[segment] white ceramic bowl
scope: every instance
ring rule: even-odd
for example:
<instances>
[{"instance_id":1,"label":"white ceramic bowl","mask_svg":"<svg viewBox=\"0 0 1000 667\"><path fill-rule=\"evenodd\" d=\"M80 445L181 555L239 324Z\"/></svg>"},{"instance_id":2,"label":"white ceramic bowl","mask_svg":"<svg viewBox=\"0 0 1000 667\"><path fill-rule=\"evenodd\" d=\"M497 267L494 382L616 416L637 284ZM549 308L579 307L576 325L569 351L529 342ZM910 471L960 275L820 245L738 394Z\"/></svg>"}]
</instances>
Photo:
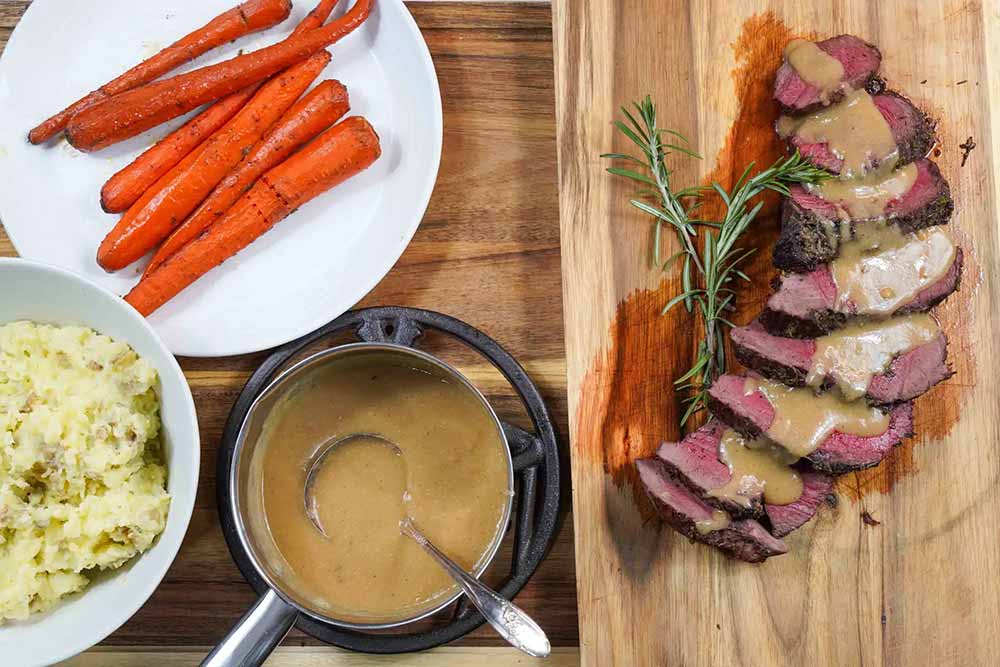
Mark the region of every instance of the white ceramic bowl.
<instances>
[{"instance_id":1,"label":"white ceramic bowl","mask_svg":"<svg viewBox=\"0 0 1000 667\"><path fill-rule=\"evenodd\" d=\"M24 319L47 323L84 325L128 344L157 369L168 476L168 490L172 497L166 528L151 549L117 570L100 574L86 590L68 599L49 612L34 615L26 621L0 625L0 665L44 665L68 658L99 642L129 619L152 594L171 564L179 548L192 514L199 473L200 448L198 426L191 392L180 367L145 319L116 295L68 271L28 260L0 258L0 323Z\"/></svg>"}]
</instances>

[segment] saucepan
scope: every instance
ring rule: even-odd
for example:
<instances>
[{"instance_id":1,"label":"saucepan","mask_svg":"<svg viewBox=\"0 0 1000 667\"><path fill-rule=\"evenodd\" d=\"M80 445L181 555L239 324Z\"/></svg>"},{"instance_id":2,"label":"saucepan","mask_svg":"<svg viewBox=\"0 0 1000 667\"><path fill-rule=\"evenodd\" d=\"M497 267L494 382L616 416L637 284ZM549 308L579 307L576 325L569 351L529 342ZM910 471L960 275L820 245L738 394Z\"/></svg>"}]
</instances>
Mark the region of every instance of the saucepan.
<instances>
[{"instance_id":1,"label":"saucepan","mask_svg":"<svg viewBox=\"0 0 1000 667\"><path fill-rule=\"evenodd\" d=\"M360 342L327 349L305 358L275 378L253 402L241 426L235 444L229 479L229 506L219 509L231 514L238 538L255 570L270 588L244 616L201 665L209 667L260 665L278 644L301 615L332 625L355 630L379 630L406 625L435 614L454 602L463 593L460 588L433 608L401 620L368 623L353 619L330 617L329 612L318 609L297 593L284 577L281 557L273 545L255 537L267 531L253 530L264 518L260 490L263 457L261 452L267 445L262 435L267 417L283 397L293 390L306 375L325 365L372 353L391 356L410 366L436 375L463 388L483 404L494 424L506 459L507 491L502 521L491 544L472 572L476 578L489 566L501 544L510 515L513 495L513 466L507 439L497 415L478 389L463 375L440 359L419 350L392 344Z\"/></svg>"}]
</instances>

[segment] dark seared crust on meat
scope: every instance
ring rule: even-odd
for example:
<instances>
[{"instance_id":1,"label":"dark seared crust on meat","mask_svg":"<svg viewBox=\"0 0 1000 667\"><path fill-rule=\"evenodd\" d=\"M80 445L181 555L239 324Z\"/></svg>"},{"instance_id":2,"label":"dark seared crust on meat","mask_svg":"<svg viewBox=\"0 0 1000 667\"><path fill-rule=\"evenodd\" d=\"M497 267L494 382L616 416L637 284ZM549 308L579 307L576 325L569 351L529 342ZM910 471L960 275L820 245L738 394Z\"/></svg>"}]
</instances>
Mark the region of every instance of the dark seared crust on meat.
<instances>
[{"instance_id":1,"label":"dark seared crust on meat","mask_svg":"<svg viewBox=\"0 0 1000 667\"><path fill-rule=\"evenodd\" d=\"M805 386L807 373L802 369L786 365L768 357L759 354L750 348L738 344L730 338L736 358L742 365L749 369L757 372L766 377L773 379L790 386Z\"/></svg>"},{"instance_id":2,"label":"dark seared crust on meat","mask_svg":"<svg viewBox=\"0 0 1000 667\"><path fill-rule=\"evenodd\" d=\"M954 211L954 202L950 192L950 186L941 174L939 168L936 163L928 161L928 167L933 176L941 183L942 191L936 198L927 205L915 211L891 216L889 220L905 233L911 233L921 229L947 224Z\"/></svg>"},{"instance_id":3,"label":"dark seared crust on meat","mask_svg":"<svg viewBox=\"0 0 1000 667\"><path fill-rule=\"evenodd\" d=\"M936 142L935 132L936 128L936 121L927 116L921 109L908 98L894 91L885 90L880 94L901 99L911 106L918 114L917 126L912 134L901 144L897 145L898 153L898 164L902 165L910 163L927 156Z\"/></svg>"},{"instance_id":4,"label":"dark seared crust on meat","mask_svg":"<svg viewBox=\"0 0 1000 667\"><path fill-rule=\"evenodd\" d=\"M739 414L723 401L719 400L710 393L708 395L708 407L711 414L745 437L751 439L760 437L763 433L752 420Z\"/></svg>"},{"instance_id":5,"label":"dark seared crust on meat","mask_svg":"<svg viewBox=\"0 0 1000 667\"><path fill-rule=\"evenodd\" d=\"M852 238L858 224L873 224L872 220L851 221L849 225L837 220L826 219L799 205L789 196L783 201L782 210L781 231L773 252L773 263L779 269L792 272L808 272L833 259L838 255L841 242L847 241L848 230ZM947 224L954 210L954 204L947 181L942 177L936 164L928 161L928 168L941 185L942 191L931 202L915 211L891 215L887 220L906 234L922 229Z\"/></svg>"},{"instance_id":6,"label":"dark seared crust on meat","mask_svg":"<svg viewBox=\"0 0 1000 667\"><path fill-rule=\"evenodd\" d=\"M735 502L727 502L723 499L714 497L708 494L688 477L668 463L658 460L666 477L687 489L711 507L725 511L734 519L760 519L765 515L763 497L753 498L749 507L745 507Z\"/></svg>"},{"instance_id":7,"label":"dark seared crust on meat","mask_svg":"<svg viewBox=\"0 0 1000 667\"><path fill-rule=\"evenodd\" d=\"M792 272L808 272L835 257L838 253L844 228L839 221L829 220L799 206L790 198L785 198L782 207L781 232L773 250L773 263L779 269Z\"/></svg>"},{"instance_id":8,"label":"dark seared crust on meat","mask_svg":"<svg viewBox=\"0 0 1000 667\"><path fill-rule=\"evenodd\" d=\"M774 310L766 308L758 318L768 331L773 334L791 338L816 338L831 332L844 326L849 318L847 314L831 310L814 310L810 319L799 318L783 311Z\"/></svg>"}]
</instances>

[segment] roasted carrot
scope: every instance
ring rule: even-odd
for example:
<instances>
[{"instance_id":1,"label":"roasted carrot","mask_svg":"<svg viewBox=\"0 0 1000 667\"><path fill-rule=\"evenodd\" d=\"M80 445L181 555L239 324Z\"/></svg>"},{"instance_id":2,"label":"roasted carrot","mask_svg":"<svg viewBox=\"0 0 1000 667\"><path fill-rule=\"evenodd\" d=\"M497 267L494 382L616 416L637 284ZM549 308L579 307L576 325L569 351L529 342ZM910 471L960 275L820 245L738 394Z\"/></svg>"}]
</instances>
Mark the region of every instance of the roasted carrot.
<instances>
[{"instance_id":1,"label":"roasted carrot","mask_svg":"<svg viewBox=\"0 0 1000 667\"><path fill-rule=\"evenodd\" d=\"M119 213L128 209L151 186L162 176L224 125L240 110L253 95L261 84L255 84L248 88L224 98L155 144L124 168L112 176L103 186L101 192L101 206L106 213Z\"/></svg>"},{"instance_id":2,"label":"roasted carrot","mask_svg":"<svg viewBox=\"0 0 1000 667\"><path fill-rule=\"evenodd\" d=\"M313 30L322 26L326 21L339 0L320 0L314 9L305 17L291 34L292 37L308 30Z\"/></svg>"},{"instance_id":3,"label":"roasted carrot","mask_svg":"<svg viewBox=\"0 0 1000 667\"><path fill-rule=\"evenodd\" d=\"M134 161L118 172L107 181L100 192L102 209L109 213L118 213L127 210L147 189L217 130L241 109L263 82L259 82L218 101L143 153ZM321 27L339 0L322 0L298 25L292 33L294 35Z\"/></svg>"},{"instance_id":4,"label":"roasted carrot","mask_svg":"<svg viewBox=\"0 0 1000 667\"><path fill-rule=\"evenodd\" d=\"M211 269L237 253L303 204L370 166L381 154L378 137L367 121L359 117L352 117L329 129L301 151L267 173L218 221L201 236L184 247L143 280L124 298L144 316L150 314Z\"/></svg>"},{"instance_id":5,"label":"roasted carrot","mask_svg":"<svg viewBox=\"0 0 1000 667\"><path fill-rule=\"evenodd\" d=\"M39 144L53 137L63 130L72 116L101 101L149 82L211 50L242 36L271 27L287 18L291 10L291 0L247 0L239 5L219 15L206 24L69 106L31 130L27 136L32 144Z\"/></svg>"},{"instance_id":6,"label":"roasted carrot","mask_svg":"<svg viewBox=\"0 0 1000 667\"><path fill-rule=\"evenodd\" d=\"M148 275L168 258L214 223L267 171L280 164L299 147L315 137L339 120L350 109L347 89L339 81L327 80L317 86L291 108L230 174L226 176L185 222L175 229L160 246L147 266L144 275Z\"/></svg>"},{"instance_id":7,"label":"roasted carrot","mask_svg":"<svg viewBox=\"0 0 1000 667\"><path fill-rule=\"evenodd\" d=\"M318 29L290 37L274 45L249 54L238 56L228 61L145 85L105 100L86 109L74 116L67 126L67 138L72 145L82 151L94 151L129 138L211 101L218 99L268 77L325 48L351 32L368 17L374 0L356 0L354 6L343 16Z\"/></svg>"},{"instance_id":8,"label":"roasted carrot","mask_svg":"<svg viewBox=\"0 0 1000 667\"><path fill-rule=\"evenodd\" d=\"M149 198L144 197L126 213L103 241L98 251L98 263L108 271L123 268L149 252L183 221L259 140L263 135L295 102L330 61L330 53L321 51L266 83L240 112L206 142L192 162Z\"/></svg>"}]
</instances>

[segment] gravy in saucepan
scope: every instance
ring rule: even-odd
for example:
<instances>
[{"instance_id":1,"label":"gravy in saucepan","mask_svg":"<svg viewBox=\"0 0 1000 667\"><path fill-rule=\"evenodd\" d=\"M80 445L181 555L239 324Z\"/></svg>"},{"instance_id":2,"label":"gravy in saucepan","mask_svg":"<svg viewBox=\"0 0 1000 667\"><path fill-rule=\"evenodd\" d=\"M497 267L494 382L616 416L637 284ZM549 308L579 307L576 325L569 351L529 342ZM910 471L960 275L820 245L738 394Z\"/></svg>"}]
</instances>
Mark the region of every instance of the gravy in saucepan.
<instances>
[{"instance_id":1,"label":"gravy in saucepan","mask_svg":"<svg viewBox=\"0 0 1000 667\"><path fill-rule=\"evenodd\" d=\"M302 602L332 618L359 623L386 623L416 616L442 602L456 590L450 578L415 542L399 533L399 521L406 515L440 548L470 572L490 555L509 504L509 471L504 445L494 418L476 394L432 365L416 367L417 363L399 355L370 353L336 359L309 372L270 412L261 434L263 451L260 481L266 536L278 556L280 577ZM322 532L306 516L304 489L308 468L325 442L354 433L376 433L398 445L398 450L378 439L354 438L331 450L313 477L314 515L318 518Z\"/></svg>"}]
</instances>

